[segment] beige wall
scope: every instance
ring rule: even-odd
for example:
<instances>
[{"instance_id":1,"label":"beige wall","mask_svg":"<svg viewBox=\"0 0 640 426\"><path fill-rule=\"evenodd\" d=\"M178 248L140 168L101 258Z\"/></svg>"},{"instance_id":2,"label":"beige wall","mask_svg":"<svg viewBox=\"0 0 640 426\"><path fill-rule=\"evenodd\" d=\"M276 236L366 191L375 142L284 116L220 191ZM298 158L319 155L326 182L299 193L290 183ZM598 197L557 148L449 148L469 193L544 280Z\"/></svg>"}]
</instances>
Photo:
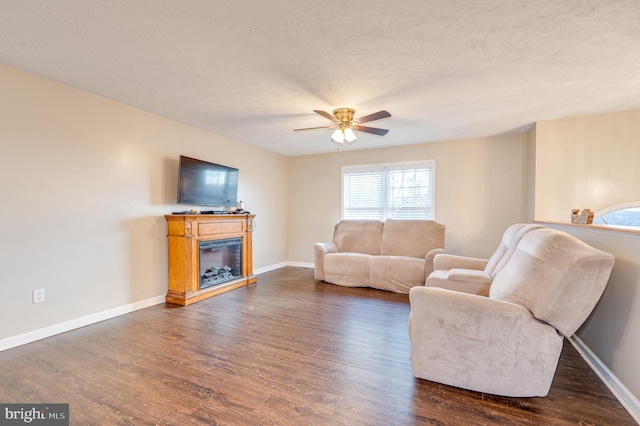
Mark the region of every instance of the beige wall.
<instances>
[{"instance_id":1,"label":"beige wall","mask_svg":"<svg viewBox=\"0 0 640 426\"><path fill-rule=\"evenodd\" d=\"M640 200L640 169L637 162L640 157L640 110L537 122L535 140L535 219L542 221L570 222L570 208L590 208L595 211L617 204ZM577 227L568 225L552 225L574 235L593 246L613 254L617 259L610 281L596 309L577 334L586 345L636 398L635 407L640 396L640 373L636 365L640 348L640 237L634 234Z\"/></svg>"},{"instance_id":2,"label":"beige wall","mask_svg":"<svg viewBox=\"0 0 640 426\"><path fill-rule=\"evenodd\" d=\"M473 139L373 150L342 151L331 154L289 158L289 260L296 262L311 263L313 259L313 243L331 240L334 225L341 219L341 166L359 165L432 159L436 161L435 195L436 199L435 220L447 226L446 237L446 250L451 253L474 256L487 257L493 253L505 228L511 224L525 220L525 203L527 136L523 134Z\"/></svg>"},{"instance_id":3,"label":"beige wall","mask_svg":"<svg viewBox=\"0 0 640 426\"><path fill-rule=\"evenodd\" d=\"M622 203L640 201L640 168L637 163L640 156L640 110L621 112L538 122L536 126L535 200L535 216L537 220L560 221L565 222L569 220L572 208L580 209L589 208L596 211Z\"/></svg>"},{"instance_id":4,"label":"beige wall","mask_svg":"<svg viewBox=\"0 0 640 426\"><path fill-rule=\"evenodd\" d=\"M287 204L287 161L285 157L157 116L0 65L0 146L0 191L3 209L0 213L0 251L2 255L0 282L3 304L0 325L1 339L163 295L167 289L166 223L163 215L186 208L176 204L177 158L182 154L240 168L239 197L244 200L247 209L257 214L254 238L254 269L286 261L286 213L275 207ZM45 288L46 302L32 305L31 290Z\"/></svg>"},{"instance_id":5,"label":"beige wall","mask_svg":"<svg viewBox=\"0 0 640 426\"><path fill-rule=\"evenodd\" d=\"M527 162L526 166L527 174L526 181L525 200L526 222L530 222L534 220L535 216L535 191L536 177L535 173L536 155L536 125L534 124L527 134Z\"/></svg>"}]
</instances>

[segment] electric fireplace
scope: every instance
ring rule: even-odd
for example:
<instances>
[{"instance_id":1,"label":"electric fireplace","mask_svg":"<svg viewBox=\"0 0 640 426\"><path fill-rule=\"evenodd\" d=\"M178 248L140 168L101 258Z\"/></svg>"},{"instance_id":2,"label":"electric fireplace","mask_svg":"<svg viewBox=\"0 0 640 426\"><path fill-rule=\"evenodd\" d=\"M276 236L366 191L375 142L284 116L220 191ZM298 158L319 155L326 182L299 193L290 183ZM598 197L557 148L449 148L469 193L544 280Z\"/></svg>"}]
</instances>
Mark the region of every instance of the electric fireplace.
<instances>
[{"instance_id":1,"label":"electric fireplace","mask_svg":"<svg viewBox=\"0 0 640 426\"><path fill-rule=\"evenodd\" d=\"M230 239L202 241L199 244L200 290L227 282L242 277L242 238L234 238Z\"/></svg>"},{"instance_id":2,"label":"electric fireplace","mask_svg":"<svg viewBox=\"0 0 640 426\"><path fill-rule=\"evenodd\" d=\"M167 302L185 306L227 291L258 282L252 270L252 239L254 214L173 214L165 216L168 227L168 291L166 297Z\"/></svg>"}]
</instances>

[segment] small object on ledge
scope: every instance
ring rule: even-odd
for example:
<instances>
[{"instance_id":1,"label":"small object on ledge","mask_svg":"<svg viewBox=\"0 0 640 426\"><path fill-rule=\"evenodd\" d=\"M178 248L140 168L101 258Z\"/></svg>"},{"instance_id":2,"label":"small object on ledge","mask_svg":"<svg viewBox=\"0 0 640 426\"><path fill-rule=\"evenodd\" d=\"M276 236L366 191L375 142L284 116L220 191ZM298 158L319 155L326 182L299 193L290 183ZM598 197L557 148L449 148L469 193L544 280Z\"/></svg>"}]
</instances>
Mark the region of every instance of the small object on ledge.
<instances>
[{"instance_id":1,"label":"small object on ledge","mask_svg":"<svg viewBox=\"0 0 640 426\"><path fill-rule=\"evenodd\" d=\"M593 222L594 216L594 212L588 209L586 209L583 211L583 215L586 211L587 215L586 224L592 224Z\"/></svg>"},{"instance_id":2,"label":"small object on ledge","mask_svg":"<svg viewBox=\"0 0 640 426\"><path fill-rule=\"evenodd\" d=\"M575 224L579 223L580 210L578 209L572 209L571 216L571 223Z\"/></svg>"},{"instance_id":3,"label":"small object on ledge","mask_svg":"<svg viewBox=\"0 0 640 426\"><path fill-rule=\"evenodd\" d=\"M594 214L590 209L583 209L581 213L579 209L572 209L571 219L571 223L578 224L593 224Z\"/></svg>"}]
</instances>

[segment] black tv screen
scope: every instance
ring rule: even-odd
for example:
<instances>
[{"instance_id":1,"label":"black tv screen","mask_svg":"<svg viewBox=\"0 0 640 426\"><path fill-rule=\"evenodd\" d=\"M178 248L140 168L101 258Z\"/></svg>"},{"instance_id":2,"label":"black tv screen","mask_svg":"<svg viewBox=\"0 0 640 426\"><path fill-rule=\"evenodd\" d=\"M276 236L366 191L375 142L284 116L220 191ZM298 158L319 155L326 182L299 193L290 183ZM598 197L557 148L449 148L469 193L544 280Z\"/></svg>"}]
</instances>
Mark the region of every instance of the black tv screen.
<instances>
[{"instance_id":1,"label":"black tv screen","mask_svg":"<svg viewBox=\"0 0 640 426\"><path fill-rule=\"evenodd\" d=\"M238 169L180 155L179 161L178 196L177 203L182 204L223 207L228 206L235 208L237 200L237 196L239 173Z\"/></svg>"}]
</instances>

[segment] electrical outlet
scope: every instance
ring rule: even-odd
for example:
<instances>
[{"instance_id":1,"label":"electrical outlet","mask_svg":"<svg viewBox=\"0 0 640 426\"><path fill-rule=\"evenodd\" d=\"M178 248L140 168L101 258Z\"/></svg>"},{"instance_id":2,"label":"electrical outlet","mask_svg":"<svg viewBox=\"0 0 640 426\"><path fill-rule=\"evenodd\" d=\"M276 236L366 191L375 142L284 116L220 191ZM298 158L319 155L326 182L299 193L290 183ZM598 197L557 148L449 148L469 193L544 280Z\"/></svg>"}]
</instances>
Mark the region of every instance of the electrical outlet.
<instances>
[{"instance_id":1,"label":"electrical outlet","mask_svg":"<svg viewBox=\"0 0 640 426\"><path fill-rule=\"evenodd\" d=\"M32 295L33 299L33 303L41 303L45 301L45 291L44 289L40 289L38 290L33 290Z\"/></svg>"}]
</instances>

